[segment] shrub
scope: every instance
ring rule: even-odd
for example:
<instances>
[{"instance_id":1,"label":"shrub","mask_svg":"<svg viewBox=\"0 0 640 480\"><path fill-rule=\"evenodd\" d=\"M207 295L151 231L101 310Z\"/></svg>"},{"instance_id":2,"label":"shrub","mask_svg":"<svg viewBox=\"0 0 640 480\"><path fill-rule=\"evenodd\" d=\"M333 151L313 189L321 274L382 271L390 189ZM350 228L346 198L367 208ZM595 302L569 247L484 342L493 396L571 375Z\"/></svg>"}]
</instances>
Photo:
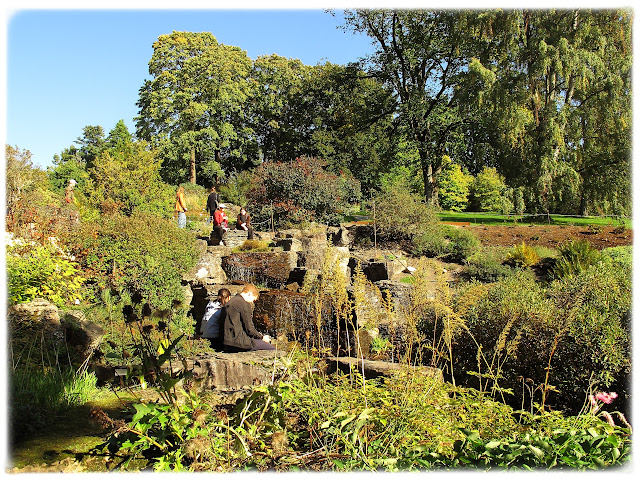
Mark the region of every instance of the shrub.
<instances>
[{"instance_id":1,"label":"shrub","mask_svg":"<svg viewBox=\"0 0 640 480\"><path fill-rule=\"evenodd\" d=\"M524 268L526 267L530 267L541 261L536 250L522 242L522 244L515 246L507 255L506 262L516 266Z\"/></svg>"},{"instance_id":2,"label":"shrub","mask_svg":"<svg viewBox=\"0 0 640 480\"><path fill-rule=\"evenodd\" d=\"M461 288L455 296L454 310L464 321L467 328L457 339L457 347L454 352L456 381L478 388L485 391L497 386L510 392L505 398L514 406L528 402L541 403L543 392L547 403L577 411L581 408L585 393L591 386L590 381L605 388L616 382L624 383L630 364L630 341L628 319L631 303L631 281L630 270L619 269L604 263L596 268L591 268L574 276L556 280L546 289L536 282L531 270L524 270L490 285L469 284ZM525 393L524 379L532 379Z\"/></svg>"},{"instance_id":3,"label":"shrub","mask_svg":"<svg viewBox=\"0 0 640 480\"><path fill-rule=\"evenodd\" d=\"M495 248L482 248L467 258L467 265L464 270L464 274L471 280L477 280L483 282L494 282L513 274L514 270L507 265L504 265L502 261L504 253L500 250Z\"/></svg>"},{"instance_id":4,"label":"shrub","mask_svg":"<svg viewBox=\"0 0 640 480\"><path fill-rule=\"evenodd\" d=\"M173 214L173 203L175 199L175 190L160 180L160 172L161 160L157 158L154 151L148 149L145 142L127 142L118 147L102 151L95 161L95 166L89 170L90 178L88 195L90 200L103 214L120 213L129 216L136 212L149 212L166 218Z\"/></svg>"},{"instance_id":5,"label":"shrub","mask_svg":"<svg viewBox=\"0 0 640 480\"><path fill-rule=\"evenodd\" d=\"M414 237L414 253L440 257L456 262L461 262L475 252L481 244L478 238L470 231L439 223L435 223L430 225L422 232Z\"/></svg>"},{"instance_id":6,"label":"shrub","mask_svg":"<svg viewBox=\"0 0 640 480\"><path fill-rule=\"evenodd\" d=\"M626 269L627 271L631 271L633 258L631 246L619 246L617 247L612 247L604 249L600 252L601 256L603 262L611 263L615 266Z\"/></svg>"},{"instance_id":7,"label":"shrub","mask_svg":"<svg viewBox=\"0 0 640 480\"><path fill-rule=\"evenodd\" d=\"M242 244L232 250L232 253L241 252L266 252L270 250L268 243L264 241L256 240L245 240Z\"/></svg>"},{"instance_id":8,"label":"shrub","mask_svg":"<svg viewBox=\"0 0 640 480\"><path fill-rule=\"evenodd\" d=\"M199 253L196 248L194 235L185 229L178 229L176 223L150 214L139 214L133 217L114 216L104 217L95 223L82 225L76 242L75 253L87 275L90 284L95 290L96 297L102 289L108 288L118 293L126 289L132 296L139 295L154 308L165 309L170 307L174 301L182 301L181 279L184 273L196 263L199 257Z\"/></svg>"},{"instance_id":9,"label":"shrub","mask_svg":"<svg viewBox=\"0 0 640 480\"><path fill-rule=\"evenodd\" d=\"M559 256L552 271L554 278L561 278L565 276L577 274L600 261L601 256L597 249L587 240L572 240L559 247Z\"/></svg>"},{"instance_id":10,"label":"shrub","mask_svg":"<svg viewBox=\"0 0 640 480\"><path fill-rule=\"evenodd\" d=\"M82 287L84 279L77 263L68 258L60 251L51 244L43 246L30 243L17 243L7 249L7 269L9 297L10 304L27 302L37 297L44 298L60 307L67 303L72 303L76 300L82 298Z\"/></svg>"},{"instance_id":11,"label":"shrub","mask_svg":"<svg viewBox=\"0 0 640 480\"><path fill-rule=\"evenodd\" d=\"M258 223L268 220L273 216L274 222L278 226L303 220L339 225L344 210L361 196L359 182L352 177L338 176L324 171L324 161L315 158L303 157L291 162L265 162L256 169L252 187L247 193L254 223Z\"/></svg>"},{"instance_id":12,"label":"shrub","mask_svg":"<svg viewBox=\"0 0 640 480\"><path fill-rule=\"evenodd\" d=\"M607 388L624 378L631 366L631 355L630 316L632 301L632 283L631 266L622 267L613 263L603 262L575 274L552 282L547 293L560 312L562 321L561 327L566 329L566 340L559 345L557 360L554 364L555 378L562 397L569 399L586 390L591 381L601 388Z\"/></svg>"},{"instance_id":13,"label":"shrub","mask_svg":"<svg viewBox=\"0 0 640 480\"><path fill-rule=\"evenodd\" d=\"M375 210L375 221L379 235L391 239L409 239L418 234L433 227L438 221L434 208L425 204L421 196L412 192L408 186L400 181L391 186L383 188L382 192L371 201L368 209L372 218Z\"/></svg>"}]
</instances>

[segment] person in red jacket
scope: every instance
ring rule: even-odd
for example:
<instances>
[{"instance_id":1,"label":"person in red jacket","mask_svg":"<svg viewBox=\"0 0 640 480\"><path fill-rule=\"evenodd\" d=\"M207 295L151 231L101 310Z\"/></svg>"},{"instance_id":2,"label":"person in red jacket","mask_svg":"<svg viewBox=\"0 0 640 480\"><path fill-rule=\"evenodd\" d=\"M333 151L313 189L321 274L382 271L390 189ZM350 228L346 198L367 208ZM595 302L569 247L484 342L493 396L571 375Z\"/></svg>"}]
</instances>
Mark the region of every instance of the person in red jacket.
<instances>
[{"instance_id":1,"label":"person in red jacket","mask_svg":"<svg viewBox=\"0 0 640 480\"><path fill-rule=\"evenodd\" d=\"M224 213L225 205L219 203L218 208L214 213L213 226L213 236L217 238L218 242L217 244L224 246L223 237L225 232L228 231L228 221L225 211Z\"/></svg>"}]
</instances>

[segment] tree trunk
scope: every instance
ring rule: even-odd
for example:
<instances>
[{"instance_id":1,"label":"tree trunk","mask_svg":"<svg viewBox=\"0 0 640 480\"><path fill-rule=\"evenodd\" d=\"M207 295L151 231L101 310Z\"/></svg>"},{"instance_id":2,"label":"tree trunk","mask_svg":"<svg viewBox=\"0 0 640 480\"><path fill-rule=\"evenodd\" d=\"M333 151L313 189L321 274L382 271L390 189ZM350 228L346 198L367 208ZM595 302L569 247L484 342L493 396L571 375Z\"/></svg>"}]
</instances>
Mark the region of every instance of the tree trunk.
<instances>
[{"instance_id":1,"label":"tree trunk","mask_svg":"<svg viewBox=\"0 0 640 480\"><path fill-rule=\"evenodd\" d=\"M434 170L432 162L428 161L426 158L421 158L422 171L423 175L424 187L424 194L426 203L430 205L437 205L438 199L438 188L436 180L434 174ZM420 156L422 157L423 153L421 151Z\"/></svg>"},{"instance_id":2,"label":"tree trunk","mask_svg":"<svg viewBox=\"0 0 640 480\"><path fill-rule=\"evenodd\" d=\"M195 185L196 183L196 152L195 147L191 147L190 162L190 182Z\"/></svg>"}]
</instances>

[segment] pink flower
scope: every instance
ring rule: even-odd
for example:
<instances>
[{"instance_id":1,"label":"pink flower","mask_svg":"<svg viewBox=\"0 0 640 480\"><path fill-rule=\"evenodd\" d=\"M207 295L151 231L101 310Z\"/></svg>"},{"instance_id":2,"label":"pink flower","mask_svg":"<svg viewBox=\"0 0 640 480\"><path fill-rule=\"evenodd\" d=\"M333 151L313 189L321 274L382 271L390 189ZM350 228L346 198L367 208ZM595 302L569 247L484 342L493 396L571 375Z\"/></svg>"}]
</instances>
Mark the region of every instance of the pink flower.
<instances>
[{"instance_id":1,"label":"pink flower","mask_svg":"<svg viewBox=\"0 0 640 480\"><path fill-rule=\"evenodd\" d=\"M609 392L611 393L603 392L598 392L595 397L598 400L602 401L603 403L610 404L618 396L616 392Z\"/></svg>"},{"instance_id":2,"label":"pink flower","mask_svg":"<svg viewBox=\"0 0 640 480\"><path fill-rule=\"evenodd\" d=\"M591 405L591 412L594 413L599 409L598 403L597 403L595 398L594 395L589 395L589 401Z\"/></svg>"}]
</instances>

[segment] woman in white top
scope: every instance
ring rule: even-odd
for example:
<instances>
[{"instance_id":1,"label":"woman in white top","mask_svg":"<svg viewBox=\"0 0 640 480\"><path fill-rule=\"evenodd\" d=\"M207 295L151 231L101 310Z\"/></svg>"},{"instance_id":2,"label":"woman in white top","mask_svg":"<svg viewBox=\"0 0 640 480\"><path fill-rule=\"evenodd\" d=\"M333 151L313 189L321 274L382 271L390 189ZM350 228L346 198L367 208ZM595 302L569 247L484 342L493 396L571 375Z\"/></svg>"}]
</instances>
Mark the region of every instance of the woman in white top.
<instances>
[{"instance_id":1,"label":"woman in white top","mask_svg":"<svg viewBox=\"0 0 640 480\"><path fill-rule=\"evenodd\" d=\"M218 291L217 298L210 300L205 309L205 313L201 322L200 331L203 338L209 339L210 343L213 348L217 348L221 346L220 337L221 337L220 330L221 326L220 321L223 306L229 301L231 293L228 289L223 288Z\"/></svg>"}]
</instances>

